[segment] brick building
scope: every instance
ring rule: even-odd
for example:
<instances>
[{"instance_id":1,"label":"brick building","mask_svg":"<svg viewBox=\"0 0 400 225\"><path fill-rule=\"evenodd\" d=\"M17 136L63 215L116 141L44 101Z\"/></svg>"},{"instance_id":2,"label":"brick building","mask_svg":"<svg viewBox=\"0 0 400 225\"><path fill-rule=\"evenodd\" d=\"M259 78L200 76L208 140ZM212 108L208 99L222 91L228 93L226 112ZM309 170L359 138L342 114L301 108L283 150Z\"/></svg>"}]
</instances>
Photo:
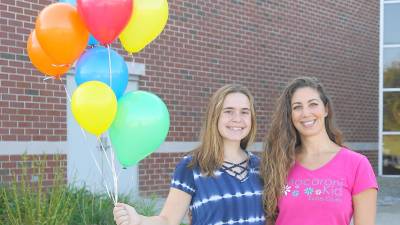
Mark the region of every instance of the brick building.
<instances>
[{"instance_id":1,"label":"brick building","mask_svg":"<svg viewBox=\"0 0 400 225\"><path fill-rule=\"evenodd\" d=\"M322 80L333 99L338 125L344 132L347 145L355 150L367 155L378 172L379 146L382 134L380 130L381 96L380 81L383 75L380 69L380 17L383 1L327 1L305 0L298 1L286 0L170 0L169 5L169 20L163 33L141 53L133 56L135 63L131 78L134 88L151 91L160 96L166 103L170 111L171 125L167 140L156 152L141 162L136 171L137 189L144 195L152 193L164 195L169 186L169 179L176 163L185 152L196 146L203 114L209 97L217 88L227 83L240 83L248 86L255 96L258 119L258 142L251 148L256 151L261 149L262 138L266 134L276 99L284 85L290 80L299 76L316 76ZM26 151L30 154L49 154L62 153L62 161L48 160L48 168L57 165L67 169L70 150L68 124L71 115L68 111L68 101L64 87L69 85L65 75L63 82L52 80L43 81L43 75L33 67L27 56L26 45L28 35L34 27L35 18L41 10L53 2L46 0L0 0L0 108L0 182L10 181L12 171L17 171L21 153ZM132 58L123 53L118 42L113 45L130 62ZM145 67L135 75L135 70ZM53 172L49 169L49 181Z\"/></svg>"}]
</instances>

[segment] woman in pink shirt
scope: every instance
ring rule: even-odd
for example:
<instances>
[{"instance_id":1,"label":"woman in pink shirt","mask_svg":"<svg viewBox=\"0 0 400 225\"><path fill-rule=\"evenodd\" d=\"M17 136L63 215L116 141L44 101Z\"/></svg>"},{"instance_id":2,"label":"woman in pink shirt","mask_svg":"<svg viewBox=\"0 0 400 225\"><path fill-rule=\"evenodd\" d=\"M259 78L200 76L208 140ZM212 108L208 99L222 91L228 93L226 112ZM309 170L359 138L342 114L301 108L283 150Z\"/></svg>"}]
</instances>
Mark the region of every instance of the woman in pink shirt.
<instances>
[{"instance_id":1,"label":"woman in pink shirt","mask_svg":"<svg viewBox=\"0 0 400 225\"><path fill-rule=\"evenodd\" d=\"M377 182L371 166L367 158L359 153L354 152L343 146L341 133L335 126L331 99L326 94L322 85L316 78L304 77L295 79L284 90L277 103L271 126L267 135L265 148L261 165L261 173L264 180L264 192L263 201L269 224L284 225L350 225L352 217L355 225L375 225L377 190Z\"/></svg>"}]
</instances>

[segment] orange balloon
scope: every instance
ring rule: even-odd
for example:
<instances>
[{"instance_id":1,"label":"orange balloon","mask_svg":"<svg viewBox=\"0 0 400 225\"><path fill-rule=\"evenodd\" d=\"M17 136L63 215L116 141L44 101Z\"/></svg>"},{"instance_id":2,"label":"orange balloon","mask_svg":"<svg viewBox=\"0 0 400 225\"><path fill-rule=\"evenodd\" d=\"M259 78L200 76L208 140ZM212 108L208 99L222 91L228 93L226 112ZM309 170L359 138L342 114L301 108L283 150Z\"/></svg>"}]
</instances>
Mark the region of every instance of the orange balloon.
<instances>
[{"instance_id":1,"label":"orange balloon","mask_svg":"<svg viewBox=\"0 0 400 225\"><path fill-rule=\"evenodd\" d=\"M89 33L78 13L76 8L66 3L55 3L48 6L42 10L37 18L35 26L36 34L39 42L46 54L59 64L72 64L81 54L86 48L89 37Z\"/></svg>"},{"instance_id":2,"label":"orange balloon","mask_svg":"<svg viewBox=\"0 0 400 225\"><path fill-rule=\"evenodd\" d=\"M39 43L37 39L35 30L33 30L30 35L27 43L27 47L28 55L33 65L41 72L46 75L51 76L59 77L64 74L70 69L70 65L69 64L57 65L55 61L53 59L46 55Z\"/></svg>"}]
</instances>

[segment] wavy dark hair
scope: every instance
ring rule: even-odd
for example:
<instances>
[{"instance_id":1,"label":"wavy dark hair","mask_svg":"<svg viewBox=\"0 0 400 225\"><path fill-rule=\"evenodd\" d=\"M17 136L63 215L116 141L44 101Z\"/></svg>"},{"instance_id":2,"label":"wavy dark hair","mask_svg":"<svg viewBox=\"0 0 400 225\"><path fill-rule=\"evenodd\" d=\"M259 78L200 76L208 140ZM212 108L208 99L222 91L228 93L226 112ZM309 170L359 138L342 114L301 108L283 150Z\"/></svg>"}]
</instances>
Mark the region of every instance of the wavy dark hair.
<instances>
[{"instance_id":1,"label":"wavy dark hair","mask_svg":"<svg viewBox=\"0 0 400 225\"><path fill-rule=\"evenodd\" d=\"M316 78L310 77L299 77L290 82L278 99L276 107L272 117L272 122L264 143L264 149L262 153L261 174L264 183L263 198L264 209L266 213L269 224L275 224L276 219L279 212L277 208L278 200L282 193L289 171L295 162L296 150L301 144L300 136L298 132L295 128L292 121L292 114L291 101L294 94L298 89L308 87L317 91L319 96L327 110L328 114L324 119L326 131L330 139L335 143L342 146L342 136L341 132L335 125L333 108L332 103L323 86Z\"/></svg>"}]
</instances>

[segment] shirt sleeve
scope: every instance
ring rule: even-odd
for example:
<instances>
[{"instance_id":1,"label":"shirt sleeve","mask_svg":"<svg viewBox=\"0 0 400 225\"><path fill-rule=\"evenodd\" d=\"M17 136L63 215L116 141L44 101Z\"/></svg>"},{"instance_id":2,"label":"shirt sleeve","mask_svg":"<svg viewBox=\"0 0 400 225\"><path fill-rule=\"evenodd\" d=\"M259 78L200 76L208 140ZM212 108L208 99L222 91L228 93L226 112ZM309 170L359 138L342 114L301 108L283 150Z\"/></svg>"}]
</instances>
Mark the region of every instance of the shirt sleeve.
<instances>
[{"instance_id":1,"label":"shirt sleeve","mask_svg":"<svg viewBox=\"0 0 400 225\"><path fill-rule=\"evenodd\" d=\"M367 158L363 156L358 165L355 175L354 182L352 190L352 195L355 195L363 191L371 188L378 189L378 186L375 174L370 163Z\"/></svg>"},{"instance_id":2,"label":"shirt sleeve","mask_svg":"<svg viewBox=\"0 0 400 225\"><path fill-rule=\"evenodd\" d=\"M195 192L195 186L194 182L193 169L189 168L188 167L189 162L191 161L191 157L184 157L177 165L175 171L172 177L171 184L171 188L175 188L185 192L192 196Z\"/></svg>"}]
</instances>

